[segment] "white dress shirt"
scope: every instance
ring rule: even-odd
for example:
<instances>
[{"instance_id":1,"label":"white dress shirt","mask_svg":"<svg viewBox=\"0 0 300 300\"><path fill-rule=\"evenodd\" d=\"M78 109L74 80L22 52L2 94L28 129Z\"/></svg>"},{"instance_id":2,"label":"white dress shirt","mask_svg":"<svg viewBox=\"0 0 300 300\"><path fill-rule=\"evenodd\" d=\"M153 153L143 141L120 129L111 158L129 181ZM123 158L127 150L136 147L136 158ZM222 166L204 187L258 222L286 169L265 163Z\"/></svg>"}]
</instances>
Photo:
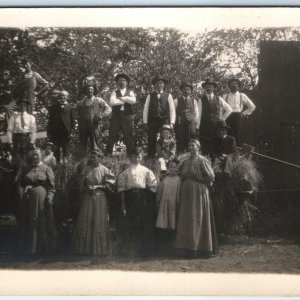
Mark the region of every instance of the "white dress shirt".
<instances>
[{"instance_id":1,"label":"white dress shirt","mask_svg":"<svg viewBox=\"0 0 300 300\"><path fill-rule=\"evenodd\" d=\"M169 93L168 99L170 116L170 122L171 124L175 124L176 113L175 108L174 101L172 95ZM146 99L143 111L143 123L146 124L148 123L149 105L150 103L150 94L149 94ZM164 91L157 92L156 90L157 94L159 100L160 98L160 94Z\"/></svg>"},{"instance_id":2,"label":"white dress shirt","mask_svg":"<svg viewBox=\"0 0 300 300\"><path fill-rule=\"evenodd\" d=\"M122 100L118 99L116 95L116 90L112 92L110 99L110 106L121 106L120 110L124 110L124 104L126 103L131 104L131 105L136 103L136 97L133 92L134 91L130 91L129 96L124 96L126 91L126 88L122 89L119 89L121 93L122 97Z\"/></svg>"},{"instance_id":3,"label":"white dress shirt","mask_svg":"<svg viewBox=\"0 0 300 300\"><path fill-rule=\"evenodd\" d=\"M128 168L119 175L118 182L118 191L120 192L128 190L137 188L142 189L144 189L148 188L151 192L156 192L157 188L157 181L152 171L149 169L139 164L135 165L131 164Z\"/></svg>"},{"instance_id":4,"label":"white dress shirt","mask_svg":"<svg viewBox=\"0 0 300 300\"><path fill-rule=\"evenodd\" d=\"M218 113L218 115L213 116L213 120L212 121L214 122L222 120L224 121L228 118L232 111L232 110L231 106L227 103L226 102L222 97L218 96L220 108L220 110ZM202 111L202 101L200 100L198 101L199 119L199 126L197 127L198 129L201 123ZM206 93L206 95L208 99L208 101L212 101L210 100L213 99L214 95L213 93L209 94Z\"/></svg>"},{"instance_id":5,"label":"white dress shirt","mask_svg":"<svg viewBox=\"0 0 300 300\"><path fill-rule=\"evenodd\" d=\"M34 143L36 138L36 121L34 116L26 112L22 113L18 112L13 115L12 115L8 121L7 133L8 143L12 143L12 137L14 133L31 133L31 143ZM21 120L23 114L24 120L24 126L22 126L22 122Z\"/></svg>"},{"instance_id":6,"label":"white dress shirt","mask_svg":"<svg viewBox=\"0 0 300 300\"><path fill-rule=\"evenodd\" d=\"M227 103L231 106L232 110L232 112L237 112L241 113L241 111L243 115L251 115L255 109L256 107L252 101L243 93L241 93L238 91L235 93L230 92L230 93L225 95L224 98Z\"/></svg>"}]
</instances>

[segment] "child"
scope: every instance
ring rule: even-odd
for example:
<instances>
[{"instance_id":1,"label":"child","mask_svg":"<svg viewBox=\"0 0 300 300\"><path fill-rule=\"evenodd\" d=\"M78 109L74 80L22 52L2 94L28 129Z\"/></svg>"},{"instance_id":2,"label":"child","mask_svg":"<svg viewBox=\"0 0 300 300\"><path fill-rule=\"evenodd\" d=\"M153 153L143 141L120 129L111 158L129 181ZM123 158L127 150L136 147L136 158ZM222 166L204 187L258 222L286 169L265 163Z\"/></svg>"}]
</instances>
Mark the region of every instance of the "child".
<instances>
[{"instance_id":1,"label":"child","mask_svg":"<svg viewBox=\"0 0 300 300\"><path fill-rule=\"evenodd\" d=\"M166 165L169 160L171 160L175 157L176 149L176 144L173 138L172 137L172 130L170 126L168 125L164 125L160 130L160 137L157 142L156 145L156 155L158 159L160 166L160 170L163 172L167 171L166 170Z\"/></svg>"},{"instance_id":2,"label":"child","mask_svg":"<svg viewBox=\"0 0 300 300\"><path fill-rule=\"evenodd\" d=\"M171 247L174 241L176 224L176 208L179 204L180 186L180 178L177 173L178 169L178 160L175 159L168 162L168 172L164 178L160 183L157 193L156 198L157 206L159 207L157 219L156 223L156 227L160 229L160 236L161 242L165 242L168 244L163 247L167 250Z\"/></svg>"},{"instance_id":3,"label":"child","mask_svg":"<svg viewBox=\"0 0 300 300\"><path fill-rule=\"evenodd\" d=\"M129 167L119 175L118 182L118 192L121 192L122 210L123 215L128 219L128 235L129 251L137 251L142 255L150 255L153 239L155 224L155 193L157 189L157 181L152 171L140 164L143 157L141 149L134 149L129 155L131 163Z\"/></svg>"},{"instance_id":4,"label":"child","mask_svg":"<svg viewBox=\"0 0 300 300\"><path fill-rule=\"evenodd\" d=\"M53 152L54 148L54 144L50 142L47 142L44 147L44 152L42 158L42 160L44 163L52 168L55 168L57 163L56 162L56 158L54 156Z\"/></svg>"}]
</instances>

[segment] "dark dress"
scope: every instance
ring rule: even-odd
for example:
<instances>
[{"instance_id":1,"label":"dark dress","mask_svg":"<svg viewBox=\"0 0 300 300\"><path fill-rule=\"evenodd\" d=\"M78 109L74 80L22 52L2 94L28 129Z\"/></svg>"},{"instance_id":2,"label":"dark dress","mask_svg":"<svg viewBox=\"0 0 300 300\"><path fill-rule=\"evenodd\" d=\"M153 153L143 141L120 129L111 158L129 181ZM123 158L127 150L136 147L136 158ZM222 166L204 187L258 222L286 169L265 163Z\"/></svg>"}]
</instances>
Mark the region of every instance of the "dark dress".
<instances>
[{"instance_id":1,"label":"dark dress","mask_svg":"<svg viewBox=\"0 0 300 300\"><path fill-rule=\"evenodd\" d=\"M24 246L29 243L31 247L31 253L35 253L38 251L44 251L47 253L55 249L56 245L56 233L54 223L52 206L48 200L53 198L55 192L54 175L51 168L43 163L38 164L40 165L30 167L24 171L21 180L21 185L24 191L20 206L21 210L20 212L21 220L20 224L22 233L23 240L26 244Z\"/></svg>"}]
</instances>

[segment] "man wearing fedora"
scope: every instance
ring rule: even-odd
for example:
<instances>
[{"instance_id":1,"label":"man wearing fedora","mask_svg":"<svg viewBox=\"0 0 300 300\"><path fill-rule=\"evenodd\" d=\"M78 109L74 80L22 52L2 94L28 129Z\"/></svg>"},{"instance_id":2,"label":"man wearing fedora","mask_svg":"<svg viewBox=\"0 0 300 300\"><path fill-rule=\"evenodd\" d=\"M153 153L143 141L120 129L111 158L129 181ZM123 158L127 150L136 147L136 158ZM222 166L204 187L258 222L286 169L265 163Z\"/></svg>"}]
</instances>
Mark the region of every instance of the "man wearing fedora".
<instances>
[{"instance_id":1,"label":"man wearing fedora","mask_svg":"<svg viewBox=\"0 0 300 300\"><path fill-rule=\"evenodd\" d=\"M177 144L177 152L180 153L186 152L188 150L188 146L189 140L196 137L196 127L199 127L199 114L197 101L192 97L193 87L192 83L188 82L182 82L180 86L181 93L177 99L174 99L174 103L176 111L175 133Z\"/></svg>"},{"instance_id":2,"label":"man wearing fedora","mask_svg":"<svg viewBox=\"0 0 300 300\"><path fill-rule=\"evenodd\" d=\"M35 149L36 131L36 121L34 116L26 112L27 108L30 103L26 98L22 98L18 104L18 112L12 115L8 121L7 134L7 138L10 148L14 153L16 158L23 160L26 156L29 150Z\"/></svg>"},{"instance_id":3,"label":"man wearing fedora","mask_svg":"<svg viewBox=\"0 0 300 300\"><path fill-rule=\"evenodd\" d=\"M75 128L75 123L76 117L74 108L68 103L69 93L66 91L61 91L58 96L58 101L50 108L49 117L47 128L47 135L49 139L55 146L54 155L58 164L60 161L60 150L61 148L64 159L68 153L68 145L72 132Z\"/></svg>"},{"instance_id":4,"label":"man wearing fedora","mask_svg":"<svg viewBox=\"0 0 300 300\"><path fill-rule=\"evenodd\" d=\"M230 115L227 120L228 125L232 128L233 134L239 147L242 143L242 119L252 114L255 109L256 108L254 104L244 93L240 93L239 91L241 87L241 81L235 78L228 80L228 84L230 91L230 93L224 95L225 101L229 104L232 109L232 113Z\"/></svg>"},{"instance_id":5,"label":"man wearing fedora","mask_svg":"<svg viewBox=\"0 0 300 300\"><path fill-rule=\"evenodd\" d=\"M205 90L205 94L200 98L202 99L198 102L199 116L199 121L200 127L199 129L203 155L204 154L208 154L210 145L210 141L213 137L214 123L221 120L225 121L231 113L232 111L231 107L221 97L214 94L215 89L217 88L217 84L215 82L212 78L207 78L203 84L202 82L202 86Z\"/></svg>"},{"instance_id":6,"label":"man wearing fedora","mask_svg":"<svg viewBox=\"0 0 300 300\"><path fill-rule=\"evenodd\" d=\"M133 112L133 106L136 102L136 98L132 90L129 89L130 79L126 74L121 73L115 77L115 81L117 85L117 89L112 92L110 99L110 105L112 108L112 113L108 140L106 148L106 155L111 155L113 151L113 147L118 138L119 131L122 131L126 148L127 153L129 153L135 148L135 143L133 131L134 127Z\"/></svg>"},{"instance_id":7,"label":"man wearing fedora","mask_svg":"<svg viewBox=\"0 0 300 300\"><path fill-rule=\"evenodd\" d=\"M170 125L172 130L175 122L176 115L173 97L170 93L163 91L166 84L166 79L161 76L157 76L152 79L152 83L154 86L154 92L150 93L147 97L144 105L143 114L143 119L144 127L148 132L148 157L155 157L155 152L157 139L157 135L160 129L164 125Z\"/></svg>"},{"instance_id":8,"label":"man wearing fedora","mask_svg":"<svg viewBox=\"0 0 300 300\"><path fill-rule=\"evenodd\" d=\"M97 94L97 87L91 81L85 84L84 90L86 95L77 105L75 109L77 112L78 118L78 122L79 136L81 147L83 153L87 153L88 147L89 142L91 150L98 149L100 148L99 142L96 135L96 131L100 122L102 118L106 117L111 114L111 110L110 106L106 102L106 101L99 97L97 97L93 94Z\"/></svg>"}]
</instances>

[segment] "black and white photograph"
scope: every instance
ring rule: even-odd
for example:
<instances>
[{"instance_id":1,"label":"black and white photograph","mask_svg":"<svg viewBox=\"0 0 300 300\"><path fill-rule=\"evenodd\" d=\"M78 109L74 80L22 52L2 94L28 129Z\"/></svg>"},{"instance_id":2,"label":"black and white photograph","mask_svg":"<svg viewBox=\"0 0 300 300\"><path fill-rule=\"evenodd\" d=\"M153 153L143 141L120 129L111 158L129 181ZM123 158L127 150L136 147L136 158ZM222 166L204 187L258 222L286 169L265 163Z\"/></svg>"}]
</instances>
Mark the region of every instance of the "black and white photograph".
<instances>
[{"instance_id":1,"label":"black and white photograph","mask_svg":"<svg viewBox=\"0 0 300 300\"><path fill-rule=\"evenodd\" d=\"M115 271L146 274L224 274L287 274L299 279L300 267L300 8L169 8L160 8L0 9L0 271L68 271Z\"/></svg>"}]
</instances>

